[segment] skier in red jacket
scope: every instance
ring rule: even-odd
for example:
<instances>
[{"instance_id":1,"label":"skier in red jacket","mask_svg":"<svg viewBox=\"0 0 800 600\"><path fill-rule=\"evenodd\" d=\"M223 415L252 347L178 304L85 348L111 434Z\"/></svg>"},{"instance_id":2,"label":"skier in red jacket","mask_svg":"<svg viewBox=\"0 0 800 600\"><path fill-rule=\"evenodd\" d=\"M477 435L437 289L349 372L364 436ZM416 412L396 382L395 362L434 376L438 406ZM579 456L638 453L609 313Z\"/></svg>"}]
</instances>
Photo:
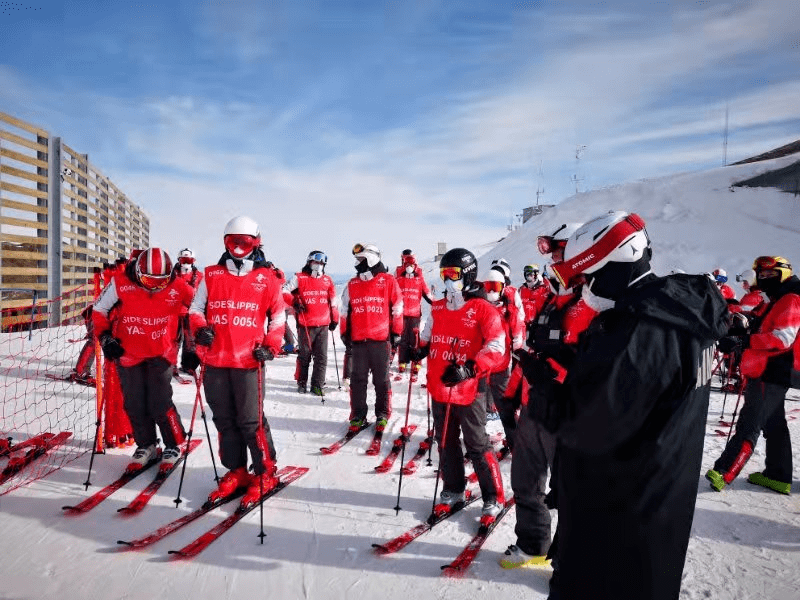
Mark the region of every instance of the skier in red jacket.
<instances>
[{"instance_id":1,"label":"skier in red jacket","mask_svg":"<svg viewBox=\"0 0 800 600\"><path fill-rule=\"evenodd\" d=\"M440 505L452 506L464 501L465 479L463 452L460 437L462 433L467 455L473 464L484 502L482 514L491 519L499 513L505 500L500 469L486 431L486 405L477 393L479 380L502 366L505 360L506 338L500 314L486 299L481 283L477 281L477 261L471 252L460 247L447 252L440 261L440 274L446 289L445 298L433 302L430 314L420 335L420 345L413 353L417 360L427 357L427 386L433 400L433 412L437 442L440 450L443 487L439 500Z\"/></svg>"},{"instance_id":2,"label":"skier in red jacket","mask_svg":"<svg viewBox=\"0 0 800 600\"><path fill-rule=\"evenodd\" d=\"M328 257L323 251L313 250L309 254L304 267L282 286L285 303L292 305L296 316L298 332L299 350L297 361L297 380L299 393L306 393L309 368L313 357L314 366L311 378L311 392L323 398L328 357L328 332L337 329L339 318L339 302L332 279L324 272Z\"/></svg>"},{"instance_id":3,"label":"skier in red jacket","mask_svg":"<svg viewBox=\"0 0 800 600\"><path fill-rule=\"evenodd\" d=\"M531 264L525 266L523 270L523 275L525 282L519 289L520 296L524 310L524 320L526 325L533 321L540 312L552 290L550 282L542 277L538 264Z\"/></svg>"},{"instance_id":4,"label":"skier in red jacket","mask_svg":"<svg viewBox=\"0 0 800 600\"><path fill-rule=\"evenodd\" d=\"M411 249L407 249L402 252L401 258L402 264L396 268L395 276L402 293L404 310L403 321L403 331L398 350L398 369L402 374L406 369L410 361L410 349L416 345L416 334L419 330L422 314L421 299L431 305L430 291L421 270ZM411 380L415 381L421 364L417 362L412 364L411 375Z\"/></svg>"},{"instance_id":5,"label":"skier in red jacket","mask_svg":"<svg viewBox=\"0 0 800 600\"><path fill-rule=\"evenodd\" d=\"M350 347L352 354L350 365L350 406L350 430L358 430L364 426L368 414L367 397L368 378L371 371L376 397L375 406L376 432L384 429L391 414L391 387L389 377L390 351L398 346L403 326L403 299L396 279L390 275L381 260L381 253L374 244L356 244L353 249L357 275L349 281L342 294L341 326L340 333L344 343Z\"/></svg>"},{"instance_id":6,"label":"skier in red jacket","mask_svg":"<svg viewBox=\"0 0 800 600\"><path fill-rule=\"evenodd\" d=\"M187 373L192 373L199 365L199 358L197 357L194 340L191 335L187 308L181 316L181 370ZM174 268L177 277L182 279L194 290L196 290L203 278L203 273L196 267L194 254L192 250L188 248L183 248L178 255L178 261Z\"/></svg>"},{"instance_id":7,"label":"skier in red jacket","mask_svg":"<svg viewBox=\"0 0 800 600\"><path fill-rule=\"evenodd\" d=\"M95 303L92 318L103 353L108 360L116 362L124 400L124 407L132 426L137 448L127 470L137 470L157 458L156 423L166 446L162 456L162 465L173 465L180 456L180 447L186 434L172 399L172 368L177 358L179 317L182 310L190 304L193 291L184 281L173 276L171 260L166 252L158 248L149 248L140 254L123 272L116 274ZM117 310L113 328L108 316L112 309Z\"/></svg>"},{"instance_id":8,"label":"skier in red jacket","mask_svg":"<svg viewBox=\"0 0 800 600\"><path fill-rule=\"evenodd\" d=\"M203 384L220 440L220 461L229 470L209 497L212 501L232 495L240 488L247 488L241 502L246 506L258 502L262 494L272 489L278 482L276 476L276 455L269 424L263 413L264 362L273 359L280 349L285 325L285 306L281 292L282 278L264 257L258 224L247 216L239 216L229 221L224 230L225 251L217 264L206 267L205 276L196 293L189 312L191 327L195 337L199 356L204 366ZM247 450L252 458L254 475L250 476L247 469Z\"/></svg>"}]
</instances>

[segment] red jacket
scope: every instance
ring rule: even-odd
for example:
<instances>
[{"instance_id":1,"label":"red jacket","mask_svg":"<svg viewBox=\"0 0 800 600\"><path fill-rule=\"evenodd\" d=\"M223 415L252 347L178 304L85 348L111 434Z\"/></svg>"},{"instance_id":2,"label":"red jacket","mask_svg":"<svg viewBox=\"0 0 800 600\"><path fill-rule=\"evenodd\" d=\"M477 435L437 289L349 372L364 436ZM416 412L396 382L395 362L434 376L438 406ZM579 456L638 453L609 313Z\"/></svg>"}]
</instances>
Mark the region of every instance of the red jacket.
<instances>
[{"instance_id":1,"label":"red jacket","mask_svg":"<svg viewBox=\"0 0 800 600\"><path fill-rule=\"evenodd\" d=\"M349 281L342 295L341 333L349 336L351 341L382 340L389 340L390 334L401 335L403 328L403 305L402 294L395 278L386 272L379 273L366 281L357 276Z\"/></svg>"},{"instance_id":2,"label":"red jacket","mask_svg":"<svg viewBox=\"0 0 800 600\"><path fill-rule=\"evenodd\" d=\"M338 322L340 318L334 283L329 276L324 274L318 277L314 277L307 273L301 272L295 274L294 280L284 285L284 298L288 304L296 301L306 309L295 313L299 325L306 327L316 327L327 326L332 322Z\"/></svg>"},{"instance_id":3,"label":"red jacket","mask_svg":"<svg viewBox=\"0 0 800 600\"><path fill-rule=\"evenodd\" d=\"M532 288L526 285L520 286L519 291L524 309L524 319L526 324L531 322L536 318L546 302L548 297L552 290L548 280L544 279L541 283Z\"/></svg>"},{"instance_id":4,"label":"red jacket","mask_svg":"<svg viewBox=\"0 0 800 600\"><path fill-rule=\"evenodd\" d=\"M132 281L124 272L116 273L95 304L92 313L94 330L98 336L109 329L119 340L125 352L119 360L120 366L131 367L149 358L162 357L174 365L177 359L179 315L191 304L194 291L181 278L176 278L162 290L151 292ZM113 307L116 311L113 326L109 318L109 313Z\"/></svg>"},{"instance_id":5,"label":"red jacket","mask_svg":"<svg viewBox=\"0 0 800 600\"><path fill-rule=\"evenodd\" d=\"M420 269L417 265L413 274L406 273L404 267L400 266L396 270L396 278L402 294L404 310L404 316L409 317L421 317L421 300L423 295L430 296L430 291Z\"/></svg>"},{"instance_id":6,"label":"red jacket","mask_svg":"<svg viewBox=\"0 0 800 600\"><path fill-rule=\"evenodd\" d=\"M484 299L473 298L466 301L461 308L454 310L447 309L447 299L436 300L432 303L430 316L422 334L421 343L430 347L427 361L427 384L429 393L435 401L460 405L469 405L475 400L479 379L484 376L501 368L505 359L506 337L498 309ZM468 360L474 360L476 364L476 377L470 378L450 388L444 386L441 377L445 369L453 360L462 365Z\"/></svg>"},{"instance_id":7,"label":"red jacket","mask_svg":"<svg viewBox=\"0 0 800 600\"><path fill-rule=\"evenodd\" d=\"M795 371L800 369L800 293L786 293L769 306L763 319L756 333L751 334L748 348L744 350L740 368L743 375L750 378L760 377L764 372L770 359L789 352L793 352L792 367Z\"/></svg>"},{"instance_id":8,"label":"red jacket","mask_svg":"<svg viewBox=\"0 0 800 600\"><path fill-rule=\"evenodd\" d=\"M282 344L285 325L285 306L281 292L281 281L272 268L257 267L248 273L240 276L232 273L224 266L215 265L205 268L205 278L189 314L192 335L200 327L211 326L215 334L211 347L197 346L197 352L204 364L225 368L255 369L259 364L252 355L253 348L261 344L277 354Z\"/></svg>"}]
</instances>

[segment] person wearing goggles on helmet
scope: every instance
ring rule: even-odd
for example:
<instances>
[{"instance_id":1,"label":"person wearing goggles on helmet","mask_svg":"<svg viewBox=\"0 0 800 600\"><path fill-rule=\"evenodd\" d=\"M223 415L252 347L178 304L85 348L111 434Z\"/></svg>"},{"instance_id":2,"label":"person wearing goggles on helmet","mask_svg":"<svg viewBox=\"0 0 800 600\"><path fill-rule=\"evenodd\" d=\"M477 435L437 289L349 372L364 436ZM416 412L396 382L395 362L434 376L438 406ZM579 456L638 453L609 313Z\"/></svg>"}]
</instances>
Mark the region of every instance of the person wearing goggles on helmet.
<instances>
[{"instance_id":1,"label":"person wearing goggles on helmet","mask_svg":"<svg viewBox=\"0 0 800 600\"><path fill-rule=\"evenodd\" d=\"M370 372L375 390L375 433L384 431L392 411L391 402L392 397L389 370L391 353L399 344L403 326L403 297L397 282L382 262L380 250L373 244L359 244L353 247L356 274L346 285L341 297L340 336L351 353L348 366L350 378L350 431L358 431L366 425L368 413L367 390Z\"/></svg>"},{"instance_id":2,"label":"person wearing goggles on helmet","mask_svg":"<svg viewBox=\"0 0 800 600\"><path fill-rule=\"evenodd\" d=\"M718 267L712 271L711 276L720 292L728 302L735 301L735 293L732 287L727 284L728 279L726 271L723 269Z\"/></svg>"},{"instance_id":3,"label":"person wearing goggles on helmet","mask_svg":"<svg viewBox=\"0 0 800 600\"><path fill-rule=\"evenodd\" d=\"M181 371L191 374L196 370L200 363L195 347L194 340L190 332L188 314L188 308L181 315L180 343L181 347ZM183 279L195 291L203 279L203 273L196 267L194 253L190 248L183 248L178 254L178 260L173 270L176 276Z\"/></svg>"},{"instance_id":4,"label":"person wearing goggles on helmet","mask_svg":"<svg viewBox=\"0 0 800 600\"><path fill-rule=\"evenodd\" d=\"M417 264L415 256L411 249L404 249L401 255L401 265L396 268L395 277L402 293L404 310L403 321L403 331L398 349L398 370L402 374L411 362L410 380L416 382L421 363L410 361L410 349L417 345L416 337L418 333L422 316L422 300L431 305L430 290L422 274L422 270Z\"/></svg>"},{"instance_id":5,"label":"person wearing goggles on helmet","mask_svg":"<svg viewBox=\"0 0 800 600\"><path fill-rule=\"evenodd\" d=\"M751 456L762 431L766 440L765 470L749 474L748 482L788 495L791 487L793 470L791 441L786 421L784 402L789 387L800 389L800 280L793 272L790 262L782 256L759 256L754 262L753 267L757 287L768 296L770 301L759 317L757 328L745 336L745 344L740 367L742 375L747 378L743 406L735 426L735 431L713 468L706 475L713 489L720 491L734 480Z\"/></svg>"},{"instance_id":6,"label":"person wearing goggles on helmet","mask_svg":"<svg viewBox=\"0 0 800 600\"><path fill-rule=\"evenodd\" d=\"M652 248L642 219L636 214L615 210L588 221L571 235L565 246L563 260L552 266L562 285L569 285L581 275L599 313L581 335L572 360L555 365L538 381L551 387L558 413L551 423L558 440L557 506L559 511L556 588L560 598L621 597L663 600L680 597L681 582L697 495L697 484L702 460L715 343L727 333L729 322L728 306L711 281L703 275L656 276L651 269ZM595 540L608 540L614 551L598 553ZM633 564L659 566L631 570Z\"/></svg>"},{"instance_id":7,"label":"person wearing goggles on helmet","mask_svg":"<svg viewBox=\"0 0 800 600\"><path fill-rule=\"evenodd\" d=\"M263 364L279 353L284 333L286 308L281 291L284 275L265 259L261 246L261 236L258 224L248 216L238 216L227 223L223 237L225 251L217 264L207 266L189 312L190 324L203 366L203 382L206 395L219 436L219 454L221 462L228 470L208 499L214 501L234 495L239 490L243 489L242 506L250 506L278 484L275 448L267 419L263 412ZM248 471L248 451L252 462L253 476Z\"/></svg>"},{"instance_id":8,"label":"person wearing goggles on helmet","mask_svg":"<svg viewBox=\"0 0 800 600\"><path fill-rule=\"evenodd\" d=\"M130 421L137 448L127 470L135 472L158 459L156 426L166 447L161 455L162 465L173 465L181 455L185 432L179 415L172 400L172 388L173 366L177 361L178 346L177 342L180 315L191 303L193 291L187 283L173 274L170 256L161 248L147 248L122 271L115 274L94 305L92 313L93 327L106 359L116 362L125 410ZM113 322L108 316L115 310Z\"/></svg>"},{"instance_id":9,"label":"person wearing goggles on helmet","mask_svg":"<svg viewBox=\"0 0 800 600\"><path fill-rule=\"evenodd\" d=\"M519 288L519 292L524 311L524 319L526 326L535 319L543 307L552 289L549 281L543 278L540 272L538 264L531 264L525 266L523 270L524 284Z\"/></svg>"},{"instance_id":10,"label":"person wearing goggles on helmet","mask_svg":"<svg viewBox=\"0 0 800 600\"><path fill-rule=\"evenodd\" d=\"M282 290L286 303L293 306L297 325L297 335L299 342L299 351L297 361L297 381L299 393L307 393L308 374L312 359L314 364L311 380L311 393L324 398L324 392L328 355L328 332L336 329L339 321L339 301L332 279L324 272L327 261L326 253L318 250L312 250L307 257L306 262L302 269L283 285Z\"/></svg>"},{"instance_id":11,"label":"person wearing goggles on helmet","mask_svg":"<svg viewBox=\"0 0 800 600\"><path fill-rule=\"evenodd\" d=\"M461 437L478 479L484 504L482 512L485 519L494 519L504 503L504 493L497 459L486 432L486 403L478 391L478 382L503 365L506 347L504 328L498 311L486 299L481 283L477 281L477 261L473 253L463 248L455 248L444 254L440 261L440 275L445 285L445 298L434 301L420 336L420 345L411 352L415 360L427 359L427 388L431 396L436 438L440 453L440 472L443 484L438 506L448 507L464 501L465 484L464 459Z\"/></svg>"}]
</instances>

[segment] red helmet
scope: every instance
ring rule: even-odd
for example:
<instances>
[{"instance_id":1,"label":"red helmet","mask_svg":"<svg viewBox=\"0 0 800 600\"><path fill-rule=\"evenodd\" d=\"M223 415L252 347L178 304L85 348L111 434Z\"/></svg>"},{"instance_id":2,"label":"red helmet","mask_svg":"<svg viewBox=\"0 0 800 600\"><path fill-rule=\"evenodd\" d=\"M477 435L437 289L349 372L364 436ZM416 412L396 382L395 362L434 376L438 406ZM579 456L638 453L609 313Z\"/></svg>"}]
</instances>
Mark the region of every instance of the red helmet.
<instances>
[{"instance_id":1,"label":"red helmet","mask_svg":"<svg viewBox=\"0 0 800 600\"><path fill-rule=\"evenodd\" d=\"M149 248L140 254L136 260L136 264L135 271L138 282L141 286L151 291L156 291L162 289L168 285L171 279L172 273L172 262L166 252L159 248Z\"/></svg>"}]
</instances>

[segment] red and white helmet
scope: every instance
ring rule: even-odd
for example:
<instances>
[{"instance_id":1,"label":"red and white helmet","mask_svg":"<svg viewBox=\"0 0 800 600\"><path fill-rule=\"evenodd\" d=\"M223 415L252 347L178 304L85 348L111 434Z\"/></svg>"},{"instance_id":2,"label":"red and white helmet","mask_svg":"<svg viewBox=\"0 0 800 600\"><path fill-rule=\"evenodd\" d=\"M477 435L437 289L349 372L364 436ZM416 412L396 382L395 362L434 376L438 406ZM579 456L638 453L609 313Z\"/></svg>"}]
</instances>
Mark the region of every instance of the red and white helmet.
<instances>
[{"instance_id":1,"label":"red and white helmet","mask_svg":"<svg viewBox=\"0 0 800 600\"><path fill-rule=\"evenodd\" d=\"M620 211L611 211L587 222L575 230L566 243L563 261L553 264L552 269L563 286L569 287L573 278L582 273L589 274L596 272L609 263L632 263L640 260L651 245L645 229L645 223L637 214Z\"/></svg>"},{"instance_id":2,"label":"red and white helmet","mask_svg":"<svg viewBox=\"0 0 800 600\"><path fill-rule=\"evenodd\" d=\"M551 235L540 235L537 239L537 247L542 255L548 255L559 249L563 250L569 237L582 225L579 223L564 223L557 228Z\"/></svg>"},{"instance_id":3,"label":"red and white helmet","mask_svg":"<svg viewBox=\"0 0 800 600\"><path fill-rule=\"evenodd\" d=\"M237 216L229 221L224 230L224 242L226 250L236 259L243 259L249 256L261 243L261 236L258 224L252 219L246 216Z\"/></svg>"},{"instance_id":4,"label":"red and white helmet","mask_svg":"<svg viewBox=\"0 0 800 600\"><path fill-rule=\"evenodd\" d=\"M136 260L135 273L139 284L143 287L151 291L156 291L162 289L168 285L171 279L172 273L172 262L166 252L159 248L148 248L140 254Z\"/></svg>"}]
</instances>

